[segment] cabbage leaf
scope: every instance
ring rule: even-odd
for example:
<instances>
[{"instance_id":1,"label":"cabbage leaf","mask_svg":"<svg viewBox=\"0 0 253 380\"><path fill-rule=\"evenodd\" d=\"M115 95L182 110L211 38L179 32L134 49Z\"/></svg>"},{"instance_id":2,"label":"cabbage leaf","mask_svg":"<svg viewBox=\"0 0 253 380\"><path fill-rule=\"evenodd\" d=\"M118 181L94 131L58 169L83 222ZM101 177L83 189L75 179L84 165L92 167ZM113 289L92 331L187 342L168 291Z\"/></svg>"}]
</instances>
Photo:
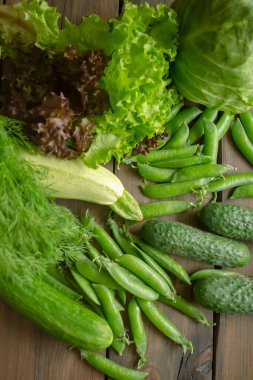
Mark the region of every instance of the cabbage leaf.
<instances>
[{"instance_id":1,"label":"cabbage leaf","mask_svg":"<svg viewBox=\"0 0 253 380\"><path fill-rule=\"evenodd\" d=\"M180 93L186 98L192 101L203 104L208 107L214 107L224 111L235 113L243 112L253 106L253 5L252 0L214 0L210 1L188 0L176 0L175 9L178 15L180 27L179 49L177 57L172 69L173 79Z\"/></svg>"}]
</instances>

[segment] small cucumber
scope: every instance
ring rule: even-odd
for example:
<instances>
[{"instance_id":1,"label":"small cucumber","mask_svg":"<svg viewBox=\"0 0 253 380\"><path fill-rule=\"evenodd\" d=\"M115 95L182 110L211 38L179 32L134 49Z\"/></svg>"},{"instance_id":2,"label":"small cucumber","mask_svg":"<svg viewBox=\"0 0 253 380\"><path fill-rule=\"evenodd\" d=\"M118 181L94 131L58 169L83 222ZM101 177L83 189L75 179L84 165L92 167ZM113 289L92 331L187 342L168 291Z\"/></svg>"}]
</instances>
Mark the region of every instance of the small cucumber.
<instances>
[{"instance_id":1,"label":"small cucumber","mask_svg":"<svg viewBox=\"0 0 253 380\"><path fill-rule=\"evenodd\" d=\"M150 220L145 223L141 230L141 237L150 245L167 253L183 256L207 263L227 267L240 267L247 264L250 259L250 252L248 248L245 244L200 230L185 224L178 222L173 222L165 220Z\"/></svg>"},{"instance_id":2,"label":"small cucumber","mask_svg":"<svg viewBox=\"0 0 253 380\"><path fill-rule=\"evenodd\" d=\"M253 242L253 208L247 207L226 203L210 203L202 208L199 215L199 219L202 225L209 231L222 236L230 238L234 238L240 240L247 240Z\"/></svg>"},{"instance_id":3,"label":"small cucumber","mask_svg":"<svg viewBox=\"0 0 253 380\"><path fill-rule=\"evenodd\" d=\"M207 308L216 312L229 313L253 313L253 279L239 274L236 274L232 276L220 276L203 278L195 282L194 289L193 289L196 302Z\"/></svg>"}]
</instances>

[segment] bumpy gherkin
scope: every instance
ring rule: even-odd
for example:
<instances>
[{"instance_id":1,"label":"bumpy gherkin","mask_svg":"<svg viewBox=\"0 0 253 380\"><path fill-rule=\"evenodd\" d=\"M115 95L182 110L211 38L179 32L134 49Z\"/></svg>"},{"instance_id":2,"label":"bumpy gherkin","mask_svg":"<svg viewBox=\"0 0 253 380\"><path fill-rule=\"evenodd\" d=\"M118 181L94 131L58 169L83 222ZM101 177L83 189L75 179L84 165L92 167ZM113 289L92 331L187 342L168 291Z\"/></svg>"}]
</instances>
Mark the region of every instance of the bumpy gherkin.
<instances>
[{"instance_id":1,"label":"bumpy gherkin","mask_svg":"<svg viewBox=\"0 0 253 380\"><path fill-rule=\"evenodd\" d=\"M194 295L196 302L207 308L216 312L229 313L253 313L253 278L243 276L239 274L237 275L223 277L222 276L202 278L194 284Z\"/></svg>"},{"instance_id":2,"label":"bumpy gherkin","mask_svg":"<svg viewBox=\"0 0 253 380\"><path fill-rule=\"evenodd\" d=\"M234 238L240 240L244 240L253 241L253 208L236 205L225 203L211 203L203 207L199 215L199 219L202 224L205 228L211 232L230 238Z\"/></svg>"}]
</instances>

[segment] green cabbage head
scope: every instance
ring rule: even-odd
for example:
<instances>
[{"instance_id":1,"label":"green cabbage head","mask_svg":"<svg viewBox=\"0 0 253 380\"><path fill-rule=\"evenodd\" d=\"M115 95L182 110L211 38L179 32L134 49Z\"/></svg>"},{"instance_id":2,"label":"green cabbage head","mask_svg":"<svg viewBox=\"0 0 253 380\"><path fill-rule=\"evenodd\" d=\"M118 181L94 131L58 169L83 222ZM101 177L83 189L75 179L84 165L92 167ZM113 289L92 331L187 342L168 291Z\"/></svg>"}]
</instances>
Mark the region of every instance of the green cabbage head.
<instances>
[{"instance_id":1,"label":"green cabbage head","mask_svg":"<svg viewBox=\"0 0 253 380\"><path fill-rule=\"evenodd\" d=\"M180 21L180 45L178 55L173 68L173 79L179 91L186 98L192 101L233 113L243 112L253 106L253 0L177 0L175 6Z\"/></svg>"}]
</instances>

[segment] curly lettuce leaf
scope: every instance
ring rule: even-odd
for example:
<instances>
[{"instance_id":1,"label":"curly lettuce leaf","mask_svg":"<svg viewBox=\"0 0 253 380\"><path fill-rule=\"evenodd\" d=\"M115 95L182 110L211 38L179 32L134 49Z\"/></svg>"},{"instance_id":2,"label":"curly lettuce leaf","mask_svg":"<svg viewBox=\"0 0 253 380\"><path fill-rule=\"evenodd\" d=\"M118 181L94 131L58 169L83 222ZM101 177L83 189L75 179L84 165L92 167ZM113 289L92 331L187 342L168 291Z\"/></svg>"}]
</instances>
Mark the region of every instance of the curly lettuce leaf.
<instances>
[{"instance_id":1,"label":"curly lettuce leaf","mask_svg":"<svg viewBox=\"0 0 253 380\"><path fill-rule=\"evenodd\" d=\"M35 46L43 50L55 47L59 37L58 19L60 16L55 7L50 7L46 1L42 0L32 0L28 2L26 1L10 5L0 5L0 41L1 57L12 56L16 54L18 49L26 51Z\"/></svg>"},{"instance_id":2,"label":"curly lettuce leaf","mask_svg":"<svg viewBox=\"0 0 253 380\"><path fill-rule=\"evenodd\" d=\"M125 154L130 153L135 146L146 137L151 137L156 133L162 133L170 113L171 107L177 103L179 99L176 90L170 86L171 80L169 76L169 62L173 60L176 54L177 24L174 11L162 4L155 9L146 4L138 7L130 3L126 3L125 11L122 17L111 21L113 27L112 34L119 32L124 38L113 54L102 79L102 85L109 93L111 109L97 118L97 126L95 139L90 149L84 156L86 164L94 166L100 163L106 163L112 155L119 162ZM166 37L158 42L157 38L159 28L163 29L165 35L171 43L166 43ZM116 137L108 142L108 135ZM107 149L102 149L103 140Z\"/></svg>"}]
</instances>

